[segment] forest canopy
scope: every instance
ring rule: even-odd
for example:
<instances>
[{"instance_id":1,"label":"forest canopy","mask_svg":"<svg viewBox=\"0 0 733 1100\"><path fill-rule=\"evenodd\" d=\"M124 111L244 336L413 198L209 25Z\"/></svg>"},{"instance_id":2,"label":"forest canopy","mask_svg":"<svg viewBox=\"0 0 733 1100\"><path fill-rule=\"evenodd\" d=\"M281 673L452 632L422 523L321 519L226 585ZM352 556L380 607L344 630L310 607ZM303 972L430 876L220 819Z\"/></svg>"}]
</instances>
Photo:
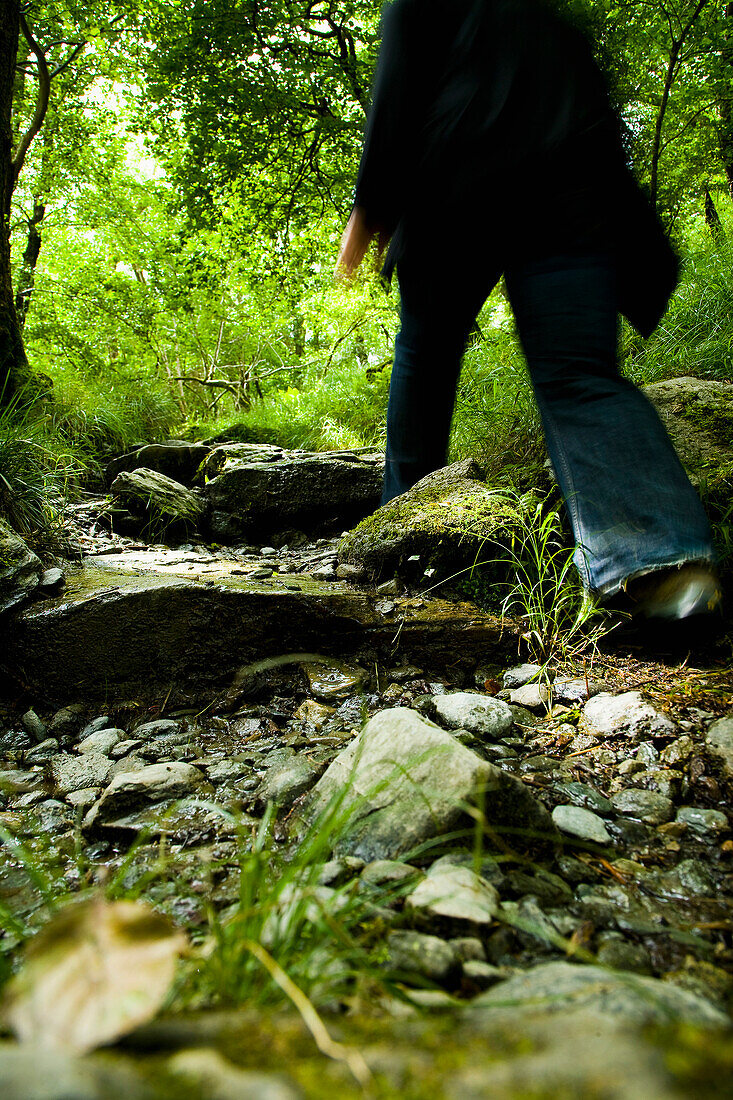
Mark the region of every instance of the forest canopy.
<instances>
[{"instance_id":1,"label":"forest canopy","mask_svg":"<svg viewBox=\"0 0 733 1100\"><path fill-rule=\"evenodd\" d=\"M397 301L368 276L346 290L331 283L338 238L349 211L379 38L380 3L372 0L7 0L0 18L0 143L3 228L0 255L0 367L3 405L34 402L64 446L92 455L173 433L204 434L235 420L244 436L314 447L378 442L381 437ZM684 283L661 331L645 348L627 332L626 367L646 381L671 373L685 346L685 372L729 378L732 291L726 252L733 183L733 7L706 0L554 0L585 27L606 69L626 127L629 156L688 263ZM481 340L469 353L454 431L457 450L475 449L496 405L497 377L521 411L526 396L509 317L499 288L480 319Z\"/></svg>"}]
</instances>

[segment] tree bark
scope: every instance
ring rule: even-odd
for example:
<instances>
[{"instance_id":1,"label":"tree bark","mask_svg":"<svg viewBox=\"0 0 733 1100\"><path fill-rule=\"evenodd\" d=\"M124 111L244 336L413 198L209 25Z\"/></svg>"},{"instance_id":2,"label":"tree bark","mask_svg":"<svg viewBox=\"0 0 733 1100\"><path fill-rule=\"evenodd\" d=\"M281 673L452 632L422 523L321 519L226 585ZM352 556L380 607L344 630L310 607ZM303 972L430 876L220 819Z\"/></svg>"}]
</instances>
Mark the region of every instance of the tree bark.
<instances>
[{"instance_id":1,"label":"tree bark","mask_svg":"<svg viewBox=\"0 0 733 1100\"><path fill-rule=\"evenodd\" d=\"M717 246L726 242L726 234L710 191L706 187L705 192L705 217L706 223Z\"/></svg>"},{"instance_id":2,"label":"tree bark","mask_svg":"<svg viewBox=\"0 0 733 1100\"><path fill-rule=\"evenodd\" d=\"M15 300L16 311L20 328L24 327L33 293L35 282L35 271L40 252L42 241L41 233L39 228L45 215L46 205L37 197L34 201L34 214L28 222L28 232L26 248L23 255L23 259L18 276Z\"/></svg>"},{"instance_id":3,"label":"tree bark","mask_svg":"<svg viewBox=\"0 0 733 1100\"><path fill-rule=\"evenodd\" d=\"M726 24L726 31L721 52L722 76L721 83L721 92L718 105L720 120L718 130L721 157L726 175L731 196L733 199L733 3L728 3L725 10Z\"/></svg>"},{"instance_id":4,"label":"tree bark","mask_svg":"<svg viewBox=\"0 0 733 1100\"><path fill-rule=\"evenodd\" d=\"M12 157L12 132L11 123L13 90L19 34L20 0L4 0L0 5L0 408L7 405L17 394L26 382L28 375L28 365L23 345L21 330L15 308L11 274L10 251L10 204L16 177Z\"/></svg>"}]
</instances>

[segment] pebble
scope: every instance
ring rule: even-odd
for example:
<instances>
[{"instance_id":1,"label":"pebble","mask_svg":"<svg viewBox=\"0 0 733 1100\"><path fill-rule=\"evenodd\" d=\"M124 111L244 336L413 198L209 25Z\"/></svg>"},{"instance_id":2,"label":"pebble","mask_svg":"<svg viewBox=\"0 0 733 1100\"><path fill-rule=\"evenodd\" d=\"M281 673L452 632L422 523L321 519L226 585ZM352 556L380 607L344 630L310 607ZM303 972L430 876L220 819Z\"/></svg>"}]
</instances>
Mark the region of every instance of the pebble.
<instances>
[{"instance_id":1,"label":"pebble","mask_svg":"<svg viewBox=\"0 0 733 1100\"><path fill-rule=\"evenodd\" d=\"M457 966L459 961L453 947L446 941L438 937L413 931L392 931L387 937L387 967L391 970L421 976L436 982L445 982Z\"/></svg>"},{"instance_id":2,"label":"pebble","mask_svg":"<svg viewBox=\"0 0 733 1100\"><path fill-rule=\"evenodd\" d=\"M50 761L50 770L57 792L63 795L67 795L75 791L93 786L102 786L107 782L112 765L108 757L98 752L90 751L82 755L59 754Z\"/></svg>"},{"instance_id":3,"label":"pebble","mask_svg":"<svg viewBox=\"0 0 733 1100\"><path fill-rule=\"evenodd\" d=\"M158 719L137 726L133 732L135 738L141 740L148 740L152 738L166 736L180 732L180 723L171 719Z\"/></svg>"},{"instance_id":4,"label":"pebble","mask_svg":"<svg viewBox=\"0 0 733 1100\"><path fill-rule=\"evenodd\" d=\"M694 741L688 736L684 736L677 739L661 751L660 756L660 760L664 763L673 766L688 760L694 751Z\"/></svg>"},{"instance_id":5,"label":"pebble","mask_svg":"<svg viewBox=\"0 0 733 1100\"><path fill-rule=\"evenodd\" d=\"M106 716L99 716L86 725L82 730L80 736L82 739L102 729L108 728L110 724L110 717Z\"/></svg>"},{"instance_id":6,"label":"pebble","mask_svg":"<svg viewBox=\"0 0 733 1100\"><path fill-rule=\"evenodd\" d=\"M547 711L550 698L550 692L546 684L529 683L510 692L509 703L521 706L534 713L543 713Z\"/></svg>"},{"instance_id":7,"label":"pebble","mask_svg":"<svg viewBox=\"0 0 733 1100\"><path fill-rule=\"evenodd\" d=\"M675 733L675 725L650 703L637 691L630 691L618 695L602 692L590 699L585 705L582 712L582 722L584 730L600 737L611 737L630 736L633 740L646 741L651 737L666 736Z\"/></svg>"},{"instance_id":8,"label":"pebble","mask_svg":"<svg viewBox=\"0 0 733 1100\"><path fill-rule=\"evenodd\" d=\"M53 567L43 571L40 578L38 588L46 595L54 595L62 591L66 585L66 577L63 571L57 567Z\"/></svg>"},{"instance_id":9,"label":"pebble","mask_svg":"<svg viewBox=\"0 0 733 1100\"><path fill-rule=\"evenodd\" d=\"M673 815L673 804L670 799L656 792L633 788L629 788L614 795L611 800L613 807L616 812L625 816L639 820L648 824L659 824L670 821Z\"/></svg>"},{"instance_id":10,"label":"pebble","mask_svg":"<svg viewBox=\"0 0 733 1100\"><path fill-rule=\"evenodd\" d=\"M465 978L481 990L489 989L498 982L504 979L507 975L505 970L480 960L466 960L462 966L462 971Z\"/></svg>"},{"instance_id":11,"label":"pebble","mask_svg":"<svg viewBox=\"0 0 733 1100\"><path fill-rule=\"evenodd\" d=\"M721 767L724 775L729 779L733 780L733 717L727 717L714 722L706 732L706 743L710 753L714 756Z\"/></svg>"},{"instance_id":12,"label":"pebble","mask_svg":"<svg viewBox=\"0 0 733 1100\"><path fill-rule=\"evenodd\" d=\"M552 818L556 826L563 832L576 837L602 844L611 844L611 838L602 819L592 812L576 805L559 805L552 811Z\"/></svg>"},{"instance_id":13,"label":"pebble","mask_svg":"<svg viewBox=\"0 0 733 1100\"><path fill-rule=\"evenodd\" d=\"M568 802L574 805L603 815L611 813L613 808L611 801L590 785L578 782L560 783L556 789L567 798Z\"/></svg>"},{"instance_id":14,"label":"pebble","mask_svg":"<svg viewBox=\"0 0 733 1100\"><path fill-rule=\"evenodd\" d=\"M30 764L46 761L56 755L59 751L59 743L58 739L52 737L46 739L30 749L25 753L24 758L25 763Z\"/></svg>"},{"instance_id":15,"label":"pebble","mask_svg":"<svg viewBox=\"0 0 733 1100\"><path fill-rule=\"evenodd\" d=\"M702 836L715 835L728 829L728 820L726 815L719 810L684 806L679 809L676 816L676 821L684 823L695 833Z\"/></svg>"},{"instance_id":16,"label":"pebble","mask_svg":"<svg viewBox=\"0 0 733 1100\"><path fill-rule=\"evenodd\" d=\"M49 733L55 736L71 736L77 733L81 725L83 719L84 709L80 703L61 708L54 714L48 724L48 729Z\"/></svg>"},{"instance_id":17,"label":"pebble","mask_svg":"<svg viewBox=\"0 0 733 1100\"><path fill-rule=\"evenodd\" d=\"M432 920L444 918L450 920L482 925L490 925L499 908L499 896L495 888L487 883L468 867L442 866L435 870L430 869L425 877L405 900L406 908L424 919Z\"/></svg>"},{"instance_id":18,"label":"pebble","mask_svg":"<svg viewBox=\"0 0 733 1100\"><path fill-rule=\"evenodd\" d=\"M652 743L647 740L640 745L635 755L637 760L646 766L656 763L659 759L659 753Z\"/></svg>"}]
</instances>

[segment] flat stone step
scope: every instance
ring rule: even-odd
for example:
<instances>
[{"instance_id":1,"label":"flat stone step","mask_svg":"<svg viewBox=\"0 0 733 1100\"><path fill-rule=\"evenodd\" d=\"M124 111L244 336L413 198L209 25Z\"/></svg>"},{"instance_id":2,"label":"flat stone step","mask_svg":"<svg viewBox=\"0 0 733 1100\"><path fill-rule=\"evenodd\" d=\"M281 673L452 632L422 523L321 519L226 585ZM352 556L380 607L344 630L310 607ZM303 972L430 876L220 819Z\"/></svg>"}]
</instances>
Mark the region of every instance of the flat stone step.
<instances>
[{"instance_id":1,"label":"flat stone step","mask_svg":"<svg viewBox=\"0 0 733 1100\"><path fill-rule=\"evenodd\" d=\"M428 597L384 597L344 582L319 580L298 574L254 580L241 574L241 564L225 561L191 563L190 556L161 550L89 557L77 571L68 573L68 586L60 596L34 604L3 626L0 641L3 665L11 680L42 694L47 701L63 704L75 698L115 700L173 692L174 697L200 700L227 686L243 666L261 659L297 651L344 657L365 652L392 663L401 656L435 668L477 658L487 660L516 644L516 638L497 617L480 611L473 604Z\"/></svg>"}]
</instances>

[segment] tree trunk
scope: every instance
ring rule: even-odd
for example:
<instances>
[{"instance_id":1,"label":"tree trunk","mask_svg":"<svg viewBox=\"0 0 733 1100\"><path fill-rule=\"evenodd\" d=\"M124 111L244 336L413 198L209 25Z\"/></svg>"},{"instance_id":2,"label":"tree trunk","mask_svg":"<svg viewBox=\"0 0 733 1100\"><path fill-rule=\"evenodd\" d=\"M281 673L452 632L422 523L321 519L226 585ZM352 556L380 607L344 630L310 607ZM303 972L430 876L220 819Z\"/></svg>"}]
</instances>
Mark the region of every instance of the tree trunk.
<instances>
[{"instance_id":1,"label":"tree trunk","mask_svg":"<svg viewBox=\"0 0 733 1100\"><path fill-rule=\"evenodd\" d=\"M722 74L720 99L718 104L720 119L718 131L721 156L731 195L733 199L733 3L729 3L725 10L727 28L721 52Z\"/></svg>"},{"instance_id":2,"label":"tree trunk","mask_svg":"<svg viewBox=\"0 0 733 1100\"><path fill-rule=\"evenodd\" d=\"M0 407L7 405L24 385L28 375L28 366L22 340L21 330L15 308L12 284L10 256L10 207L15 178L12 160L12 132L11 127L12 99L18 43L20 0L4 0L0 5Z\"/></svg>"},{"instance_id":3,"label":"tree trunk","mask_svg":"<svg viewBox=\"0 0 733 1100\"><path fill-rule=\"evenodd\" d=\"M719 246L727 241L726 234L716 207L709 190L705 188L705 219L715 243Z\"/></svg>"},{"instance_id":4,"label":"tree trunk","mask_svg":"<svg viewBox=\"0 0 733 1100\"><path fill-rule=\"evenodd\" d=\"M36 198L34 202L34 213L28 224L28 234L26 248L23 256L23 260L18 277L15 304L19 325L24 327L35 284L35 271L42 243L42 239L39 227L45 215L45 205Z\"/></svg>"}]
</instances>

